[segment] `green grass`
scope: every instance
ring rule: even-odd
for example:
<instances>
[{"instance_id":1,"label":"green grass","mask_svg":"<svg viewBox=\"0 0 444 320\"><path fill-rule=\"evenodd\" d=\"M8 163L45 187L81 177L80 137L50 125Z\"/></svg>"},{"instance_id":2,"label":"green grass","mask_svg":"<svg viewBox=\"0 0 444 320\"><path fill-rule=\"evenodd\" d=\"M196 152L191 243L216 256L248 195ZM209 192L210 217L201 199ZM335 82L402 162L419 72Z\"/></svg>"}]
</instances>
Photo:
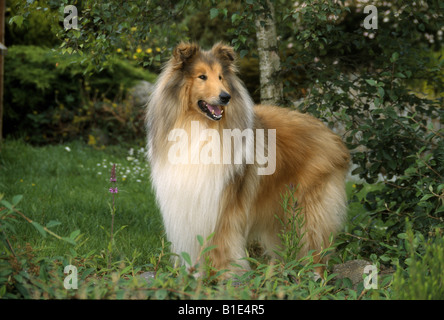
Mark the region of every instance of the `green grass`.
<instances>
[{"instance_id":1,"label":"green grass","mask_svg":"<svg viewBox=\"0 0 444 320\"><path fill-rule=\"evenodd\" d=\"M124 227L114 239L113 261L136 257L135 264L146 265L152 257L156 255L162 246L163 229L161 217L150 185L148 167L144 158L143 149L137 148L113 146L100 150L80 142L72 142L66 145L32 146L18 140L6 140L3 145L0 155L0 192L8 201L17 195L24 195L18 207L26 216L44 226L50 221L55 220L62 224L50 229L61 236L68 236L77 229L81 232L77 239L76 253L81 256L90 253L103 255L108 245L111 222L110 206L113 197L108 190L111 185L109 181L112 164L117 163L117 184L119 191L115 200L116 210L114 231ZM16 236L13 240L15 246L23 247L28 243L41 257L54 257L69 254L72 245L49 236L43 238L30 223L16 223ZM349 218L366 212L357 201L349 204ZM347 187L347 194L351 194L355 186L353 182L348 182ZM366 193L365 187L360 193Z\"/></svg>"},{"instance_id":2,"label":"green grass","mask_svg":"<svg viewBox=\"0 0 444 320\"><path fill-rule=\"evenodd\" d=\"M0 208L1 239L7 239L10 244L3 242L3 251L0 255L0 297L51 298L111 298L196 299L351 299L371 298L374 293L351 288L347 283L331 281L332 274L324 284L313 279L313 264L306 264L287 257L281 262L269 264L260 258L249 257L252 270L233 282L215 285L213 277L195 277L184 268L173 268L164 249L162 220L149 181L149 171L142 149L116 146L100 150L80 142L72 142L66 145L51 145L35 147L20 141L7 140L3 143L0 155L0 197L12 203L17 195L24 196L15 208L44 227L52 220L62 223L49 229L64 238L75 234L76 246L48 235L44 236L32 225L16 214L13 223L13 229L3 227L12 220L6 210ZM115 235L112 256L112 265L108 266L108 250L112 200L110 176L113 162L117 164L116 176L119 192L115 197L116 212L114 226ZM63 267L71 263L79 268L80 290L65 290L63 282L64 276ZM358 257L359 247L350 253L348 249L356 238L342 240L343 249L332 260L339 263L346 259ZM369 215L358 202L352 202L349 207L349 218ZM158 275L149 286L140 282L139 273L156 270ZM351 181L347 186L347 193L351 194L355 186ZM376 295L389 296L383 287ZM367 191L365 187L356 197L363 197ZM9 245L13 247L15 254L7 253Z\"/></svg>"},{"instance_id":3,"label":"green grass","mask_svg":"<svg viewBox=\"0 0 444 320\"><path fill-rule=\"evenodd\" d=\"M119 191L115 199L116 212L114 230L127 226L116 235L113 259L132 258L136 249L139 254L136 263L140 265L146 264L150 257L161 245L162 223L150 185L147 165L143 158L143 154L136 148L131 156L128 149L120 147L108 147L103 150L97 150L80 142L75 142L64 145L33 147L19 141L4 141L0 156L0 194L4 194L4 199L11 199L16 195L24 195L17 208L28 217L44 226L53 219L62 223L51 230L62 236L69 236L74 230L80 230L76 248L79 255L88 253L101 254L107 249L111 220L110 205L113 197L108 190L111 185L109 181L112 163L117 163L117 184ZM15 223L16 237L10 240L17 246L25 246L28 242L38 255L46 257L63 256L68 253L72 245L49 236L43 238L34 227L27 223Z\"/></svg>"}]
</instances>

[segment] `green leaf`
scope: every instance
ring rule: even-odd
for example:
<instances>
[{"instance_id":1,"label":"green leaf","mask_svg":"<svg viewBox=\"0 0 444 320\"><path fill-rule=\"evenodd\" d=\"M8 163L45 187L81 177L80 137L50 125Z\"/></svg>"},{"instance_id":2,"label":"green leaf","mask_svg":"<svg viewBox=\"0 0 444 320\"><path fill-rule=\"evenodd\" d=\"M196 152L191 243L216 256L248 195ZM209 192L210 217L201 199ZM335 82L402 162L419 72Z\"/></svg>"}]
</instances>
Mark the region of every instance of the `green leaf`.
<instances>
[{"instance_id":1,"label":"green leaf","mask_svg":"<svg viewBox=\"0 0 444 320\"><path fill-rule=\"evenodd\" d=\"M187 252L182 252L181 255L182 257L185 261L187 263L191 266L192 264L190 256Z\"/></svg>"},{"instance_id":2,"label":"green leaf","mask_svg":"<svg viewBox=\"0 0 444 320\"><path fill-rule=\"evenodd\" d=\"M168 293L166 289L160 289L156 291L155 295L156 299L160 300L164 300L167 297Z\"/></svg>"},{"instance_id":3,"label":"green leaf","mask_svg":"<svg viewBox=\"0 0 444 320\"><path fill-rule=\"evenodd\" d=\"M399 53L398 52L394 52L391 57L390 62L392 62L392 63L398 60L399 56Z\"/></svg>"},{"instance_id":4,"label":"green leaf","mask_svg":"<svg viewBox=\"0 0 444 320\"><path fill-rule=\"evenodd\" d=\"M383 88L382 87L378 87L378 93L381 99L384 97L385 92Z\"/></svg>"},{"instance_id":5,"label":"green leaf","mask_svg":"<svg viewBox=\"0 0 444 320\"><path fill-rule=\"evenodd\" d=\"M427 194L423 196L419 201L425 201L429 199L430 198L434 197L434 195L432 194Z\"/></svg>"},{"instance_id":6,"label":"green leaf","mask_svg":"<svg viewBox=\"0 0 444 320\"><path fill-rule=\"evenodd\" d=\"M13 205L6 200L1 200L0 203L4 205L5 207L11 211L13 210Z\"/></svg>"},{"instance_id":7,"label":"green leaf","mask_svg":"<svg viewBox=\"0 0 444 320\"><path fill-rule=\"evenodd\" d=\"M18 195L14 196L12 200L13 206L15 206L22 200L23 196L24 195Z\"/></svg>"},{"instance_id":8,"label":"green leaf","mask_svg":"<svg viewBox=\"0 0 444 320\"><path fill-rule=\"evenodd\" d=\"M76 245L76 242L74 240L67 237L62 237L62 240L67 242L73 245Z\"/></svg>"},{"instance_id":9,"label":"green leaf","mask_svg":"<svg viewBox=\"0 0 444 320\"><path fill-rule=\"evenodd\" d=\"M71 233L69 237L70 239L75 240L76 237L80 234L80 230L79 229L72 232Z\"/></svg>"},{"instance_id":10,"label":"green leaf","mask_svg":"<svg viewBox=\"0 0 444 320\"><path fill-rule=\"evenodd\" d=\"M233 13L231 17L231 21L234 25L235 22L241 18L239 14L235 13L234 14Z\"/></svg>"},{"instance_id":11,"label":"green leaf","mask_svg":"<svg viewBox=\"0 0 444 320\"><path fill-rule=\"evenodd\" d=\"M386 262L391 260L391 258L387 255L383 254L385 255L381 255L380 258L382 261Z\"/></svg>"},{"instance_id":12,"label":"green leaf","mask_svg":"<svg viewBox=\"0 0 444 320\"><path fill-rule=\"evenodd\" d=\"M210 10L210 19L213 19L218 16L219 10L217 8L213 8L211 9Z\"/></svg>"},{"instance_id":13,"label":"green leaf","mask_svg":"<svg viewBox=\"0 0 444 320\"><path fill-rule=\"evenodd\" d=\"M365 81L370 85L372 86L376 86L377 82L375 80L371 79L366 79Z\"/></svg>"},{"instance_id":14,"label":"green leaf","mask_svg":"<svg viewBox=\"0 0 444 320\"><path fill-rule=\"evenodd\" d=\"M10 17L9 24L13 24L14 23L19 27L21 27L23 23L24 17L19 15L15 16L11 18Z\"/></svg>"},{"instance_id":15,"label":"green leaf","mask_svg":"<svg viewBox=\"0 0 444 320\"><path fill-rule=\"evenodd\" d=\"M197 235L197 239L201 247L202 245L203 247L204 242L203 237L201 235Z\"/></svg>"},{"instance_id":16,"label":"green leaf","mask_svg":"<svg viewBox=\"0 0 444 320\"><path fill-rule=\"evenodd\" d=\"M376 108L380 106L381 104L381 100L379 98L375 98L374 100L374 104Z\"/></svg>"},{"instance_id":17,"label":"green leaf","mask_svg":"<svg viewBox=\"0 0 444 320\"><path fill-rule=\"evenodd\" d=\"M240 53L240 57L242 58L246 56L249 52L250 51L243 49L245 50L241 50Z\"/></svg>"},{"instance_id":18,"label":"green leaf","mask_svg":"<svg viewBox=\"0 0 444 320\"><path fill-rule=\"evenodd\" d=\"M46 228L50 229L49 228L62 224L61 223L61 222L53 220L51 220L47 223Z\"/></svg>"},{"instance_id":19,"label":"green leaf","mask_svg":"<svg viewBox=\"0 0 444 320\"><path fill-rule=\"evenodd\" d=\"M43 227L44 226L42 226L38 223L34 221L32 222L31 223L43 237L46 237L47 234Z\"/></svg>"},{"instance_id":20,"label":"green leaf","mask_svg":"<svg viewBox=\"0 0 444 320\"><path fill-rule=\"evenodd\" d=\"M217 247L216 245L212 245L207 247L202 251L201 255L203 255L209 251Z\"/></svg>"}]
</instances>

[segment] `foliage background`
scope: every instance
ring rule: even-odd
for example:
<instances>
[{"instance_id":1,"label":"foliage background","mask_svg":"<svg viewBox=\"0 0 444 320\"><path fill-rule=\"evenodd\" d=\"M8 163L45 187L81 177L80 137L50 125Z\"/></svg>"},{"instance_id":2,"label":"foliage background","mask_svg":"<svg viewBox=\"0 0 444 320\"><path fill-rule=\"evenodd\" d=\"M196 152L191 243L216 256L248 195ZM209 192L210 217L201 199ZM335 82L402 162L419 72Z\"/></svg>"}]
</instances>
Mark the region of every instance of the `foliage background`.
<instances>
[{"instance_id":1,"label":"foliage background","mask_svg":"<svg viewBox=\"0 0 444 320\"><path fill-rule=\"evenodd\" d=\"M352 153L354 182L350 190L350 216L343 233L339 234L336 263L363 257L378 265L397 269L395 285L397 289L408 293L408 275L415 273L421 280L433 273L437 266L430 266L434 254L441 259L444 208L443 75L442 43L444 2L439 0L409 1L372 1L378 10L378 29L367 29L363 26L365 1L323 1L251 0L239 2L219 1L109 1L105 2L56 0L22 2L14 0L7 3L7 44L10 49L5 64L5 134L10 137L20 137L35 144L62 142L80 139L94 146L132 141L143 145L142 109L125 99L135 80L153 81L175 44L182 40L198 41L203 47L209 47L216 41L222 40L233 45L239 56L240 75L256 102L260 102L259 64L255 22L271 3L276 14L274 19L278 35L277 50L282 65L274 80L283 83L284 106L316 115L342 136ZM64 5L76 4L79 14L79 29L63 30ZM425 250L427 243L433 243L434 252ZM420 279L411 285L418 286Z\"/></svg>"}]
</instances>

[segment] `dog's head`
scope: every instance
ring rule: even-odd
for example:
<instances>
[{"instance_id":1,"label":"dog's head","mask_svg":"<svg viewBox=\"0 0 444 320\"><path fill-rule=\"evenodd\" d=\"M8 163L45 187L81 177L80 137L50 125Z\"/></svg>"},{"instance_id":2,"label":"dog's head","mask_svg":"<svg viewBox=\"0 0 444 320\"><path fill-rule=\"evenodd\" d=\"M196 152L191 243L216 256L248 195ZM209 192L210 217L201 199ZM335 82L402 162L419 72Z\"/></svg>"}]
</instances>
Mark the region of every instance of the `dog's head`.
<instances>
[{"instance_id":1,"label":"dog's head","mask_svg":"<svg viewBox=\"0 0 444 320\"><path fill-rule=\"evenodd\" d=\"M182 72L186 82L187 89L188 109L193 110L214 121L218 121L222 119L224 115L224 109L229 105L231 97L230 78L236 73L235 60L236 57L233 48L220 43L216 44L211 50L207 51L202 50L198 45L190 43L180 43L174 50L172 60L174 68L176 72Z\"/></svg>"}]
</instances>

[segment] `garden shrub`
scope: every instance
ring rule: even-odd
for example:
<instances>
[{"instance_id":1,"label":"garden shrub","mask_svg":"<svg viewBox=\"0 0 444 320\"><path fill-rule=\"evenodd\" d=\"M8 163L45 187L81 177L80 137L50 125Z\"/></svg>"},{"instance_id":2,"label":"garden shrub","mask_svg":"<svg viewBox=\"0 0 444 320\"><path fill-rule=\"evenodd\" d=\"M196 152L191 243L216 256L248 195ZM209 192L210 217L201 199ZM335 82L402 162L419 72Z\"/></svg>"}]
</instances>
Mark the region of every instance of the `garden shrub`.
<instances>
[{"instance_id":1,"label":"garden shrub","mask_svg":"<svg viewBox=\"0 0 444 320\"><path fill-rule=\"evenodd\" d=\"M92 137L97 141L102 135L110 142L114 142L118 139L133 138L139 138L143 136L143 110L138 106L134 106L131 101L124 101L130 88L140 80L153 81L155 77L141 68L137 68L127 61L115 59L111 59L100 71L93 75L86 74L81 62L89 57L72 54L61 55L51 49L35 46L19 46L10 46L5 63L5 72L4 125L5 135L22 136L28 141L36 143L58 142L80 137L88 141Z\"/></svg>"},{"instance_id":2,"label":"garden shrub","mask_svg":"<svg viewBox=\"0 0 444 320\"><path fill-rule=\"evenodd\" d=\"M395 294L395 298L403 300L440 300L444 299L444 236L437 231L435 239L426 241L424 236L418 232L414 233L410 227L407 232L399 235L400 237L404 239L408 247L409 255L406 268L398 267L397 271L394 276L393 285L393 290ZM417 251L421 251L420 255Z\"/></svg>"}]
</instances>

